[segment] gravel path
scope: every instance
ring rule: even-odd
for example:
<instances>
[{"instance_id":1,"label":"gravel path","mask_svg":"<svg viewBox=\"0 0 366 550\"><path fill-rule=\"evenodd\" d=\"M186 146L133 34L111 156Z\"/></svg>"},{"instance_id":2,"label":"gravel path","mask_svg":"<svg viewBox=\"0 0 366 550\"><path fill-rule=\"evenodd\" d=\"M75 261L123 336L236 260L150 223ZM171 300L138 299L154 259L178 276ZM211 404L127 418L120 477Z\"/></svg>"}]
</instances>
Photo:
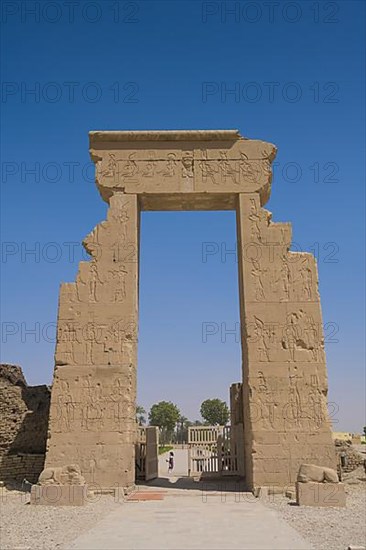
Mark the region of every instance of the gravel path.
<instances>
[{"instance_id":1,"label":"gravel path","mask_svg":"<svg viewBox=\"0 0 366 550\"><path fill-rule=\"evenodd\" d=\"M66 548L77 536L93 527L96 523L111 511L121 506L115 502L113 496L105 495L95 497L97 502L89 503L82 507L74 507L30 506L29 501L29 493L21 493L14 491L4 491L3 496L0 495L0 516L1 520L0 531L0 550L52 550Z\"/></svg>"},{"instance_id":2,"label":"gravel path","mask_svg":"<svg viewBox=\"0 0 366 550\"><path fill-rule=\"evenodd\" d=\"M284 519L306 539L310 541L316 550L346 550L349 545L360 546L366 546L366 483L362 482L357 485L346 485L347 499L347 508L325 508L299 507L295 505L291 505L291 501L281 495L270 496L267 505L278 512Z\"/></svg>"}]
</instances>

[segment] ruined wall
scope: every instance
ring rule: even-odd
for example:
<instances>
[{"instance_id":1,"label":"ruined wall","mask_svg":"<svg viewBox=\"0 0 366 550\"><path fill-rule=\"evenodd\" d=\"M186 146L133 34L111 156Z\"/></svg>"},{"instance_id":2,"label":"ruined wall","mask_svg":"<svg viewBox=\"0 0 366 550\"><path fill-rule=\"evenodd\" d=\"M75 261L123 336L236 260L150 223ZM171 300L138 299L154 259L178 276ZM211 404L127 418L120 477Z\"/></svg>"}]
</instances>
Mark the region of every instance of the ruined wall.
<instances>
[{"instance_id":1,"label":"ruined wall","mask_svg":"<svg viewBox=\"0 0 366 550\"><path fill-rule=\"evenodd\" d=\"M53 382L50 415L50 432L47 446L46 467L61 466L72 463L78 463L87 482L103 487L127 486L134 483L134 447L136 436L135 403L136 395L136 384L138 237L139 216L136 196L125 196L121 194L112 197L106 221L99 224L86 238L83 244L91 256L91 262L80 262L76 283L65 283L61 286L59 302L57 340L55 357L56 363Z\"/></svg>"},{"instance_id":2,"label":"ruined wall","mask_svg":"<svg viewBox=\"0 0 366 550\"><path fill-rule=\"evenodd\" d=\"M0 364L0 479L4 481L13 480L21 480L25 477L30 481L35 481L43 468L46 445L50 397L50 390L46 385L36 386L28 386L20 367L15 365Z\"/></svg>"},{"instance_id":3,"label":"ruined wall","mask_svg":"<svg viewBox=\"0 0 366 550\"><path fill-rule=\"evenodd\" d=\"M241 312L242 330L244 423L246 470L249 487L264 485L286 485L294 483L300 464L306 462L336 468L336 459L327 410L327 377L325 361L324 342L316 263L312 254L290 252L291 236L291 226L287 223L271 223L271 213L261 207L259 194L239 194L237 212Z\"/></svg>"}]
</instances>

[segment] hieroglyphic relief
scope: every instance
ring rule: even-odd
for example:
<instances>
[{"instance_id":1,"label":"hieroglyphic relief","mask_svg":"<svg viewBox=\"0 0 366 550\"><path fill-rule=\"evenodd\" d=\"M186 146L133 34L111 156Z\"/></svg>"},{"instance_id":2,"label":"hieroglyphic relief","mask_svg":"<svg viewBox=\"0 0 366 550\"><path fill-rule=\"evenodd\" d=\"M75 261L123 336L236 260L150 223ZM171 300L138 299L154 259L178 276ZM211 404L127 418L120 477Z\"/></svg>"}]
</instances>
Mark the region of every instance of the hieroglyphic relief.
<instances>
[{"instance_id":1,"label":"hieroglyphic relief","mask_svg":"<svg viewBox=\"0 0 366 550\"><path fill-rule=\"evenodd\" d=\"M247 336L250 349L257 361L262 362L294 362L299 361L304 362L323 363L325 359L324 352L324 339L321 335L322 331L321 325L316 323L311 315L300 309L287 314L285 322L275 321L270 321L266 322L261 318L255 315L253 317L253 321L247 324Z\"/></svg>"},{"instance_id":2,"label":"hieroglyphic relief","mask_svg":"<svg viewBox=\"0 0 366 550\"><path fill-rule=\"evenodd\" d=\"M204 184L208 184L207 183L215 185L219 185L219 181L216 180L216 175L218 172L218 167L212 162L208 158L208 154L207 150L201 150L202 159L199 163L199 167L201 171L202 175L202 180Z\"/></svg>"},{"instance_id":3,"label":"hieroglyphic relief","mask_svg":"<svg viewBox=\"0 0 366 550\"><path fill-rule=\"evenodd\" d=\"M106 187L134 189L134 192L144 192L145 187L148 192L157 192L167 184L170 192L190 192L201 191L202 184L206 191L214 191L218 185L238 192L242 186L251 186L253 190L269 184L271 179L271 163L274 152L274 147L267 148L259 140L256 144L244 141L232 151L223 147L213 152L208 148L197 145L189 149L176 147L164 152L160 148L143 151L137 149L121 152L117 150L101 156L99 151L95 153L97 172L97 180L99 184ZM183 182L188 178L192 180L192 185L185 187ZM151 186L151 180L156 177L155 186Z\"/></svg>"},{"instance_id":4,"label":"hieroglyphic relief","mask_svg":"<svg viewBox=\"0 0 366 550\"><path fill-rule=\"evenodd\" d=\"M184 151L182 155L182 174L183 178L193 178L194 176L194 157L192 152L190 151Z\"/></svg>"},{"instance_id":5,"label":"hieroglyphic relief","mask_svg":"<svg viewBox=\"0 0 366 550\"><path fill-rule=\"evenodd\" d=\"M147 178L151 178L155 176L155 171L157 164L155 153L154 151L150 151L148 154L149 158L144 167L142 170L142 176Z\"/></svg>"}]
</instances>

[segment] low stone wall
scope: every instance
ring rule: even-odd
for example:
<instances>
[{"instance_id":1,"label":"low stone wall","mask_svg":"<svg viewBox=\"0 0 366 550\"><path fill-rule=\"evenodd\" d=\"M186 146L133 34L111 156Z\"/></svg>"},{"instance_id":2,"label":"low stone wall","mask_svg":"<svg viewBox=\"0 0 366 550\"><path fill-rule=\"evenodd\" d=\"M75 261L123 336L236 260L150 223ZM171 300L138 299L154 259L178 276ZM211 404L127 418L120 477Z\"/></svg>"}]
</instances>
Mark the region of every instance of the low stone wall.
<instances>
[{"instance_id":1,"label":"low stone wall","mask_svg":"<svg viewBox=\"0 0 366 550\"><path fill-rule=\"evenodd\" d=\"M20 483L25 479L31 483L36 483L40 474L44 468L45 454L35 454L20 453L16 454L5 454L0 457L0 480L6 483L13 482Z\"/></svg>"},{"instance_id":2,"label":"low stone wall","mask_svg":"<svg viewBox=\"0 0 366 550\"><path fill-rule=\"evenodd\" d=\"M354 448L350 442L339 440L335 440L335 447L337 455L338 463L338 469L340 469L341 459L342 454L345 453L346 462L346 466L342 466L342 471L346 473L352 472L358 467L362 465L365 459L365 457Z\"/></svg>"}]
</instances>

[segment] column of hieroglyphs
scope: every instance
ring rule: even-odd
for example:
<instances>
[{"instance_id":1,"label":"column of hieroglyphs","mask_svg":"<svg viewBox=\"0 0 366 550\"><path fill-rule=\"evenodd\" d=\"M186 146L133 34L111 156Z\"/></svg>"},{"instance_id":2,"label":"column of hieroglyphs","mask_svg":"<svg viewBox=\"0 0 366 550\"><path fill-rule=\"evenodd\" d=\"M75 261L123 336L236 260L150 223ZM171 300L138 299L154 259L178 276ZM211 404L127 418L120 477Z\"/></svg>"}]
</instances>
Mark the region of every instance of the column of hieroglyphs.
<instances>
[{"instance_id":1,"label":"column of hieroglyphs","mask_svg":"<svg viewBox=\"0 0 366 550\"><path fill-rule=\"evenodd\" d=\"M135 417L138 275L138 209L136 196L117 193L111 197L107 220L99 224L86 238L83 245L91 256L90 262L81 262L75 283L63 283L60 290L55 368L51 402L49 433L46 467L61 466L72 463L79 464L86 481L104 487L126 486L133 483L134 469Z\"/></svg>"},{"instance_id":2,"label":"column of hieroglyphs","mask_svg":"<svg viewBox=\"0 0 366 550\"><path fill-rule=\"evenodd\" d=\"M237 211L240 283L241 317L243 332L243 373L246 470L250 486L271 485L283 486L294 483L300 464L306 462L335 468L335 456L327 410L327 383L321 310L318 289L317 269L314 257L310 254L289 252L291 240L291 226L287 223L271 223L271 213L261 207L259 193L239 194Z\"/></svg>"}]
</instances>

